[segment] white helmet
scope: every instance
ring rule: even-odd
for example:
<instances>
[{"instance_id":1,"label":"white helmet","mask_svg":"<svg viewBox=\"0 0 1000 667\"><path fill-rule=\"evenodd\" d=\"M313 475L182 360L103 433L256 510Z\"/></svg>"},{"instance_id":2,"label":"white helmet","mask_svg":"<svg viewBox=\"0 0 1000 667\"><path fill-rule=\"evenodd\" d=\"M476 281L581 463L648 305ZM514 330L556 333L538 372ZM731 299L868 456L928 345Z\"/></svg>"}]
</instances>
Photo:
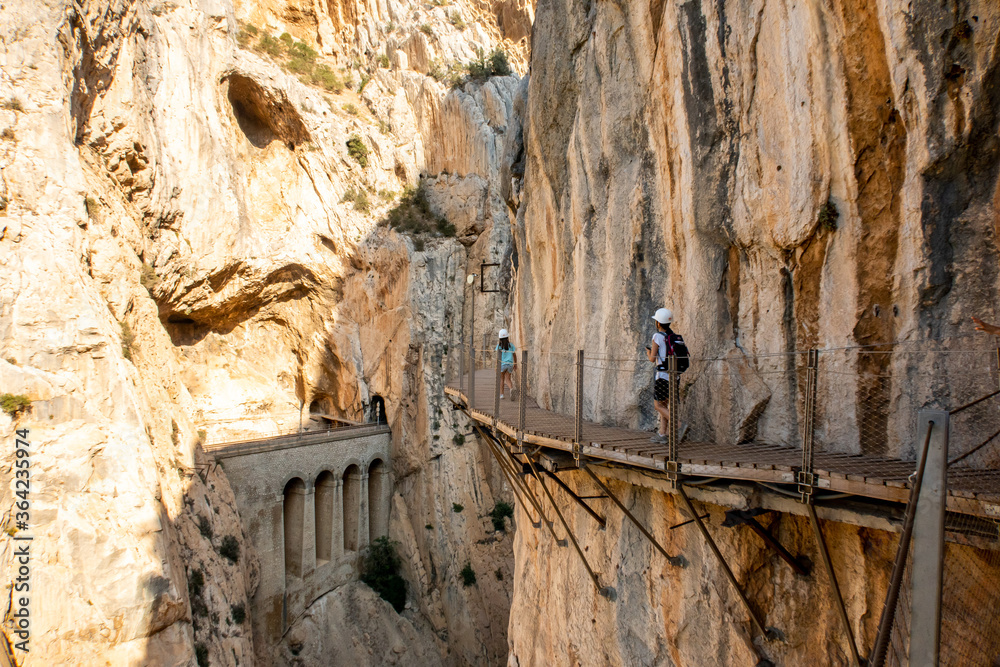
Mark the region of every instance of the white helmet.
<instances>
[{"instance_id":1,"label":"white helmet","mask_svg":"<svg viewBox=\"0 0 1000 667\"><path fill-rule=\"evenodd\" d=\"M661 324L665 325L671 323L673 318L672 311L666 308L659 308L652 317L653 319Z\"/></svg>"},{"instance_id":2,"label":"white helmet","mask_svg":"<svg viewBox=\"0 0 1000 667\"><path fill-rule=\"evenodd\" d=\"M501 329L499 332L499 338L501 339L508 338L508 331L505 329Z\"/></svg>"}]
</instances>

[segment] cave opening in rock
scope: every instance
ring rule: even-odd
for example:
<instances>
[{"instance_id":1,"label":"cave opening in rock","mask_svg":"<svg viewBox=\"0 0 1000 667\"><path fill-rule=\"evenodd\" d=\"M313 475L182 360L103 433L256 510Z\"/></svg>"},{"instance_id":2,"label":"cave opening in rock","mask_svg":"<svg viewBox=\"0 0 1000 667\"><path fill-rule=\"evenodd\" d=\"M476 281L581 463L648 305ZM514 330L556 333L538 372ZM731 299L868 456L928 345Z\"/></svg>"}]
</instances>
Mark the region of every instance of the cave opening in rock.
<instances>
[{"instance_id":1,"label":"cave opening in rock","mask_svg":"<svg viewBox=\"0 0 1000 667\"><path fill-rule=\"evenodd\" d=\"M387 419L384 398L376 394L372 396L372 398L369 409L368 423L387 424Z\"/></svg>"},{"instance_id":2,"label":"cave opening in rock","mask_svg":"<svg viewBox=\"0 0 1000 667\"><path fill-rule=\"evenodd\" d=\"M228 87L227 94L236 122L250 143L257 148L265 148L273 141L278 140L294 149L298 145L310 141L310 135L294 105L287 98L284 92L267 89L248 76L234 72L224 80Z\"/></svg>"}]
</instances>

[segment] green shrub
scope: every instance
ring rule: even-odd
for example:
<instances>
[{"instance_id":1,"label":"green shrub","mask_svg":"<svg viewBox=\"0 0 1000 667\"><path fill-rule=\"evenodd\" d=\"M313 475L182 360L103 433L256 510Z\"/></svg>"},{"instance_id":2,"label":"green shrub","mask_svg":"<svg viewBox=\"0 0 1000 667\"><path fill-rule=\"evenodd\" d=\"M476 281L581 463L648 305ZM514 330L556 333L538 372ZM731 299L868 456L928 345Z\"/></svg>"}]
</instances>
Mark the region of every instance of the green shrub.
<instances>
[{"instance_id":1,"label":"green shrub","mask_svg":"<svg viewBox=\"0 0 1000 667\"><path fill-rule=\"evenodd\" d=\"M198 429L197 432L198 440L199 444L205 444L207 437L207 431L204 429Z\"/></svg>"},{"instance_id":2,"label":"green shrub","mask_svg":"<svg viewBox=\"0 0 1000 667\"><path fill-rule=\"evenodd\" d=\"M89 219L96 220L99 214L100 208L98 201L89 195L85 199L85 206Z\"/></svg>"},{"instance_id":3,"label":"green shrub","mask_svg":"<svg viewBox=\"0 0 1000 667\"><path fill-rule=\"evenodd\" d=\"M353 209L363 212L367 212L371 209L371 204L365 191L361 189L354 200Z\"/></svg>"},{"instance_id":4,"label":"green shrub","mask_svg":"<svg viewBox=\"0 0 1000 667\"><path fill-rule=\"evenodd\" d=\"M293 46L294 42L294 38L287 32L283 32L279 37L280 42L281 42L286 50L290 50Z\"/></svg>"},{"instance_id":5,"label":"green shrub","mask_svg":"<svg viewBox=\"0 0 1000 667\"><path fill-rule=\"evenodd\" d=\"M241 22L239 31L237 34L237 40L241 47L246 48L252 44L253 40L257 38L259 34L259 29L255 26L251 24Z\"/></svg>"},{"instance_id":6,"label":"green shrub","mask_svg":"<svg viewBox=\"0 0 1000 667\"><path fill-rule=\"evenodd\" d=\"M313 48L304 42L297 41L287 48L288 52L291 58L297 58L311 65L316 61L318 54Z\"/></svg>"},{"instance_id":7,"label":"green shrub","mask_svg":"<svg viewBox=\"0 0 1000 667\"><path fill-rule=\"evenodd\" d=\"M281 41L278 40L267 34L263 34L258 41L256 45L257 50L276 58L282 55L284 49Z\"/></svg>"},{"instance_id":8,"label":"green shrub","mask_svg":"<svg viewBox=\"0 0 1000 667\"><path fill-rule=\"evenodd\" d=\"M378 62L379 66L386 69L390 68L390 61L389 57L386 53L382 53L378 58Z\"/></svg>"},{"instance_id":9,"label":"green shrub","mask_svg":"<svg viewBox=\"0 0 1000 667\"><path fill-rule=\"evenodd\" d=\"M384 599L391 604L398 614L403 610L406 599L406 582L399 574L401 560L397 553L398 542L390 540L386 535L376 539L369 547L362 563L361 574L361 581L368 585Z\"/></svg>"},{"instance_id":10,"label":"green shrub","mask_svg":"<svg viewBox=\"0 0 1000 667\"><path fill-rule=\"evenodd\" d=\"M465 442L465 438L464 434L456 433L453 437L453 443L457 446L462 446Z\"/></svg>"},{"instance_id":11,"label":"green shrub","mask_svg":"<svg viewBox=\"0 0 1000 667\"><path fill-rule=\"evenodd\" d=\"M425 187L421 184L418 188L406 188L395 207L388 212L385 222L392 228L399 232L413 235L420 234L428 234L436 236L454 237L457 229L445 218L434 214L429 204Z\"/></svg>"},{"instance_id":12,"label":"green shrub","mask_svg":"<svg viewBox=\"0 0 1000 667\"><path fill-rule=\"evenodd\" d=\"M453 508L453 512L457 513L461 513L464 509L464 505L457 503L453 503L452 508Z\"/></svg>"},{"instance_id":13,"label":"green shrub","mask_svg":"<svg viewBox=\"0 0 1000 667\"><path fill-rule=\"evenodd\" d=\"M470 586L476 583L476 575L469 562L468 561L460 573L464 587Z\"/></svg>"},{"instance_id":14,"label":"green shrub","mask_svg":"<svg viewBox=\"0 0 1000 667\"><path fill-rule=\"evenodd\" d=\"M433 37L434 33L432 26L428 23L423 23L420 27L420 31L424 33L425 35Z\"/></svg>"},{"instance_id":15,"label":"green shrub","mask_svg":"<svg viewBox=\"0 0 1000 667\"><path fill-rule=\"evenodd\" d=\"M209 540L211 540L213 536L213 530L211 524L207 518L203 515L199 515L199 531L202 536L203 537Z\"/></svg>"},{"instance_id":16,"label":"green shrub","mask_svg":"<svg viewBox=\"0 0 1000 667\"><path fill-rule=\"evenodd\" d=\"M506 76L510 75L512 71L506 54L501 48L496 47L490 55L491 75L502 76Z\"/></svg>"},{"instance_id":17,"label":"green shrub","mask_svg":"<svg viewBox=\"0 0 1000 667\"><path fill-rule=\"evenodd\" d=\"M246 619L246 615L245 608L243 604L239 604L237 605L231 605L231 610L230 615L233 622L238 625L243 623Z\"/></svg>"},{"instance_id":18,"label":"green shrub","mask_svg":"<svg viewBox=\"0 0 1000 667\"><path fill-rule=\"evenodd\" d=\"M188 578L188 587L189 597L195 598L200 596L204 586L204 575L200 569L196 569L191 572Z\"/></svg>"},{"instance_id":19,"label":"green shrub","mask_svg":"<svg viewBox=\"0 0 1000 667\"><path fill-rule=\"evenodd\" d=\"M391 129L390 124L380 118L379 123L379 130L381 134L386 135L390 133Z\"/></svg>"},{"instance_id":20,"label":"green shrub","mask_svg":"<svg viewBox=\"0 0 1000 667\"><path fill-rule=\"evenodd\" d=\"M397 28L396 24L393 22L389 22L385 27L385 32L388 34L394 33Z\"/></svg>"},{"instance_id":21,"label":"green shrub","mask_svg":"<svg viewBox=\"0 0 1000 667\"><path fill-rule=\"evenodd\" d=\"M199 667L210 667L210 665L207 646L199 642L195 647L196 660Z\"/></svg>"},{"instance_id":22,"label":"green shrub","mask_svg":"<svg viewBox=\"0 0 1000 667\"><path fill-rule=\"evenodd\" d=\"M829 198L820 208L818 215L818 224L822 229L830 231L836 231L838 227L837 220L839 217L839 212L836 206Z\"/></svg>"},{"instance_id":23,"label":"green shrub","mask_svg":"<svg viewBox=\"0 0 1000 667\"><path fill-rule=\"evenodd\" d=\"M466 27L466 24L463 19L460 12L456 11L452 11L449 17L450 23L460 31L464 31Z\"/></svg>"},{"instance_id":24,"label":"green shrub","mask_svg":"<svg viewBox=\"0 0 1000 667\"><path fill-rule=\"evenodd\" d=\"M350 103L345 103L347 104L342 105L342 109L350 115L354 116L358 116L358 108L354 104Z\"/></svg>"},{"instance_id":25,"label":"green shrub","mask_svg":"<svg viewBox=\"0 0 1000 667\"><path fill-rule=\"evenodd\" d=\"M491 519L495 530L500 531L505 530L505 518L512 518L514 509L512 504L504 501L498 501L495 505L490 514Z\"/></svg>"},{"instance_id":26,"label":"green shrub","mask_svg":"<svg viewBox=\"0 0 1000 667\"><path fill-rule=\"evenodd\" d=\"M366 74L362 76L359 86L357 90L358 94L361 94L366 86L370 82L371 78L370 74Z\"/></svg>"},{"instance_id":27,"label":"green shrub","mask_svg":"<svg viewBox=\"0 0 1000 667\"><path fill-rule=\"evenodd\" d=\"M239 543L235 537L231 535L227 535L223 539L218 553L234 564L238 563L240 552Z\"/></svg>"},{"instance_id":28,"label":"green shrub","mask_svg":"<svg viewBox=\"0 0 1000 667\"><path fill-rule=\"evenodd\" d=\"M5 110L20 111L24 110L23 106L20 100L16 97L13 96L0 103L0 108Z\"/></svg>"},{"instance_id":29,"label":"green shrub","mask_svg":"<svg viewBox=\"0 0 1000 667\"><path fill-rule=\"evenodd\" d=\"M314 68L314 64L297 56L293 56L287 63L286 66L288 70L295 74L308 75L310 80Z\"/></svg>"},{"instance_id":30,"label":"green shrub","mask_svg":"<svg viewBox=\"0 0 1000 667\"><path fill-rule=\"evenodd\" d=\"M129 325L125 320L120 323L121 332L122 348L123 355L127 360L132 361L133 350L135 343L135 337Z\"/></svg>"},{"instance_id":31,"label":"green shrub","mask_svg":"<svg viewBox=\"0 0 1000 667\"><path fill-rule=\"evenodd\" d=\"M160 280L152 266L143 261L140 276L140 282L142 286L151 291L159 284Z\"/></svg>"},{"instance_id":32,"label":"green shrub","mask_svg":"<svg viewBox=\"0 0 1000 667\"><path fill-rule=\"evenodd\" d=\"M326 90L334 92L339 94L343 89L343 84L332 69L325 65L318 65L313 69L310 79L314 85L320 86Z\"/></svg>"},{"instance_id":33,"label":"green shrub","mask_svg":"<svg viewBox=\"0 0 1000 667\"><path fill-rule=\"evenodd\" d=\"M416 237L418 238L414 238L414 250L417 252L422 252L425 250L426 244L425 240L422 238Z\"/></svg>"},{"instance_id":34,"label":"green shrub","mask_svg":"<svg viewBox=\"0 0 1000 667\"><path fill-rule=\"evenodd\" d=\"M387 203L393 201L397 196L395 192L386 189L382 189L377 192L380 200Z\"/></svg>"},{"instance_id":35,"label":"green shrub","mask_svg":"<svg viewBox=\"0 0 1000 667\"><path fill-rule=\"evenodd\" d=\"M361 138L357 135L352 135L347 141L346 143L349 155L355 159L360 165L363 168L367 167L368 161L368 150Z\"/></svg>"},{"instance_id":36,"label":"green shrub","mask_svg":"<svg viewBox=\"0 0 1000 667\"><path fill-rule=\"evenodd\" d=\"M27 395L17 395L6 393L0 394L0 406L10 417L15 418L24 412L28 411L31 407L31 401Z\"/></svg>"}]
</instances>

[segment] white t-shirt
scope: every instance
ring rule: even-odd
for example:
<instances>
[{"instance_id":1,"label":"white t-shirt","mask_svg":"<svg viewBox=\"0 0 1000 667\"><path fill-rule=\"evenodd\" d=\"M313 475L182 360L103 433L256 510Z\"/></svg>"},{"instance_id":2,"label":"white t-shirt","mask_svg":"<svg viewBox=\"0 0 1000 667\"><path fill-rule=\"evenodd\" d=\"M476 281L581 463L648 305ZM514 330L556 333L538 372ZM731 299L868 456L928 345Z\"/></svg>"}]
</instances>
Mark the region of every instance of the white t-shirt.
<instances>
[{"instance_id":1,"label":"white t-shirt","mask_svg":"<svg viewBox=\"0 0 1000 667\"><path fill-rule=\"evenodd\" d=\"M668 352L666 333L657 331L652 338L653 344L657 346L657 361L658 365L664 365ZM669 374L665 371L657 370L655 377L657 379L669 379Z\"/></svg>"}]
</instances>

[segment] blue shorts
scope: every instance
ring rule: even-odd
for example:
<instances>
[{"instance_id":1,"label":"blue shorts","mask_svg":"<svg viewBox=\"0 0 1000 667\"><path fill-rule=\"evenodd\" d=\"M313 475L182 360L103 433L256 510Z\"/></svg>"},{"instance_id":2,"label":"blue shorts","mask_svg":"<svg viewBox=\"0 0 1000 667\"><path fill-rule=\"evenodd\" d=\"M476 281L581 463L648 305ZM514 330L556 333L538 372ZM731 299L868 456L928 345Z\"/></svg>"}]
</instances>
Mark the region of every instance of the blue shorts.
<instances>
[{"instance_id":1,"label":"blue shorts","mask_svg":"<svg viewBox=\"0 0 1000 667\"><path fill-rule=\"evenodd\" d=\"M506 363L501 365L501 372L511 372L513 368L513 363Z\"/></svg>"}]
</instances>

